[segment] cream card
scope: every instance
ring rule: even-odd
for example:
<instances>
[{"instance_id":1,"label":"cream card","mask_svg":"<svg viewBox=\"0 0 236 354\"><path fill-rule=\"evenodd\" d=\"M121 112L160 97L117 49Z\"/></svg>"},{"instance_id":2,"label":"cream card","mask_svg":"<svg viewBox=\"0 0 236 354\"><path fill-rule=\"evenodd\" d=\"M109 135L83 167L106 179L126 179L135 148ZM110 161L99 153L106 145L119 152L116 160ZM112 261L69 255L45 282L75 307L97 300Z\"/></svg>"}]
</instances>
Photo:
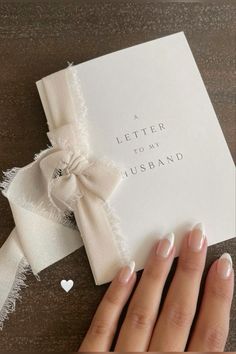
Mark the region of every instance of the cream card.
<instances>
[{"instance_id":1,"label":"cream card","mask_svg":"<svg viewBox=\"0 0 236 354\"><path fill-rule=\"evenodd\" d=\"M136 270L142 268L150 248L156 239L171 231L175 232L177 251L182 238L195 222L201 222L205 224L209 244L213 244L235 236L235 167L216 115L184 33L180 32L160 39L154 40L94 59L76 66L88 111L90 144L96 158L106 156L122 166L123 180L111 199L111 203L120 217L122 230L126 237L136 264Z\"/></svg>"}]
</instances>

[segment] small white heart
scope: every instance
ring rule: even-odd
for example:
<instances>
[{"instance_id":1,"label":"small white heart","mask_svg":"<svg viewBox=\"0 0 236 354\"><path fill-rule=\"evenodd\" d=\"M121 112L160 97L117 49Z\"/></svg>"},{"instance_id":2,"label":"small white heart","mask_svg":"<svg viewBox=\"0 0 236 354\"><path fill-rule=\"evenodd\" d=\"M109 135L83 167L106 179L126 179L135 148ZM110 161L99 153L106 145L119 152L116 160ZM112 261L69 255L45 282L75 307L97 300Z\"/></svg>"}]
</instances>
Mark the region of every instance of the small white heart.
<instances>
[{"instance_id":1,"label":"small white heart","mask_svg":"<svg viewBox=\"0 0 236 354\"><path fill-rule=\"evenodd\" d=\"M73 280L61 280L61 287L68 293L70 291L74 284Z\"/></svg>"}]
</instances>

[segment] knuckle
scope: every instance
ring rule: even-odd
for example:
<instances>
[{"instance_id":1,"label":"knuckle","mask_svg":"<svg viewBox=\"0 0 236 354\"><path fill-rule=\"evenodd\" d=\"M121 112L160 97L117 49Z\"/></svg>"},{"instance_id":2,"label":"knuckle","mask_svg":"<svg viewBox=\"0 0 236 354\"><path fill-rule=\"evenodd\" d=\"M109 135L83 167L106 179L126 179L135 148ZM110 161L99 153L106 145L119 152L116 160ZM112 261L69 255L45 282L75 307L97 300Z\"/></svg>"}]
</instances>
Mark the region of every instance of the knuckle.
<instances>
[{"instance_id":1,"label":"knuckle","mask_svg":"<svg viewBox=\"0 0 236 354\"><path fill-rule=\"evenodd\" d=\"M132 327L142 329L148 328L153 326L153 323L155 319L153 316L153 313L151 313L145 307L135 304L133 306L132 304L127 314L127 318Z\"/></svg>"},{"instance_id":2,"label":"knuckle","mask_svg":"<svg viewBox=\"0 0 236 354\"><path fill-rule=\"evenodd\" d=\"M202 272L202 263L197 260L196 260L192 258L187 257L185 258L180 260L180 266L181 270L185 272L186 273L190 273L190 275L198 274Z\"/></svg>"},{"instance_id":3,"label":"knuckle","mask_svg":"<svg viewBox=\"0 0 236 354\"><path fill-rule=\"evenodd\" d=\"M155 265L151 264L144 270L144 274L143 275L152 281L156 281L160 279L161 277L160 271L158 267Z\"/></svg>"},{"instance_id":4,"label":"knuckle","mask_svg":"<svg viewBox=\"0 0 236 354\"><path fill-rule=\"evenodd\" d=\"M178 328L186 328L191 326L193 320L194 314L192 311L188 310L185 306L177 304L170 304L166 307L165 312L165 317L168 322Z\"/></svg>"},{"instance_id":5,"label":"knuckle","mask_svg":"<svg viewBox=\"0 0 236 354\"><path fill-rule=\"evenodd\" d=\"M231 294L228 290L224 285L217 282L213 282L208 288L209 293L215 298L222 302L226 303L231 304L232 299L231 298Z\"/></svg>"},{"instance_id":6,"label":"knuckle","mask_svg":"<svg viewBox=\"0 0 236 354\"><path fill-rule=\"evenodd\" d=\"M101 336L107 335L111 333L111 329L110 324L106 321L99 319L94 318L94 319L91 325L90 330L90 334L93 336Z\"/></svg>"},{"instance_id":7,"label":"knuckle","mask_svg":"<svg viewBox=\"0 0 236 354\"><path fill-rule=\"evenodd\" d=\"M115 305L119 305L121 301L120 302L120 298L116 291L107 291L107 292L104 296L105 301L106 301L110 304Z\"/></svg>"},{"instance_id":8,"label":"knuckle","mask_svg":"<svg viewBox=\"0 0 236 354\"><path fill-rule=\"evenodd\" d=\"M215 326L215 327L208 328L205 332L205 336L204 341L207 349L213 351L220 351L224 350L225 342L226 344L227 335L227 331L223 329L223 328L219 326Z\"/></svg>"}]
</instances>

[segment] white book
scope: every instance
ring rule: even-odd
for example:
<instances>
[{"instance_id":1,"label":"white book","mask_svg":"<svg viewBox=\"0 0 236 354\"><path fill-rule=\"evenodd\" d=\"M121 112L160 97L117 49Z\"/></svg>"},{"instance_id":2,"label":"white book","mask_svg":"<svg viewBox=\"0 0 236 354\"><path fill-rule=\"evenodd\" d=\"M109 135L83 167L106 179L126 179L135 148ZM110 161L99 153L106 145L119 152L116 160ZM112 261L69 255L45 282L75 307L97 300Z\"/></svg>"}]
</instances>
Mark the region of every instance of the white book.
<instances>
[{"instance_id":1,"label":"white book","mask_svg":"<svg viewBox=\"0 0 236 354\"><path fill-rule=\"evenodd\" d=\"M196 222L204 222L209 246L235 236L235 166L213 107L184 33L180 32L175 34L130 47L74 66L80 82L87 109L90 146L95 158L106 156L122 167L123 175L122 183L112 196L110 203L120 218L120 225L136 264L136 270L142 269L150 249L157 239L170 232L174 232L176 236L177 256L182 238Z\"/></svg>"}]
</instances>

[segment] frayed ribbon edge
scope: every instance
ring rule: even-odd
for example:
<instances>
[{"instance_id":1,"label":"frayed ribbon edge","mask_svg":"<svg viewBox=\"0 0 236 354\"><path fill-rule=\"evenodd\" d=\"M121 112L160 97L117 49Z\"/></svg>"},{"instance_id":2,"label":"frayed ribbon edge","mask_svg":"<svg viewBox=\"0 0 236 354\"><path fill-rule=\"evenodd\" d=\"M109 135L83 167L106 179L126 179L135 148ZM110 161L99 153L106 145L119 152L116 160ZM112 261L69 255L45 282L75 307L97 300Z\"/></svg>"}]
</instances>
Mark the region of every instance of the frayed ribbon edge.
<instances>
[{"instance_id":1,"label":"frayed ribbon edge","mask_svg":"<svg viewBox=\"0 0 236 354\"><path fill-rule=\"evenodd\" d=\"M26 276L32 269L24 257L19 264L12 288L0 312L0 330L2 330L4 320L8 319L8 314L15 311L16 300L20 300L21 298L20 292L22 288L27 287L25 283ZM120 219L113 208L111 206L107 200L102 204L106 213L115 239L119 250L122 263L125 264L130 260L130 254L123 234L120 228ZM79 100L82 109L80 121L80 133L83 138L83 146L86 152L88 152L88 134L86 125L87 121L86 120L87 109L83 98L80 94L78 97L78 83L78 78L72 69L73 63L68 63L68 68L72 78L72 83L71 88L73 91L77 90L77 96ZM4 172L4 180L0 184L0 188L2 191L3 195L6 195L10 184L20 169L19 167L15 167ZM52 147L47 145L47 148L34 155L34 161L39 158ZM70 220L66 218L66 222L59 217L57 221L72 228L75 225L70 224ZM102 160L112 167L117 167L115 163L104 156ZM30 204L27 205L29 208Z\"/></svg>"},{"instance_id":2,"label":"frayed ribbon edge","mask_svg":"<svg viewBox=\"0 0 236 354\"><path fill-rule=\"evenodd\" d=\"M0 330L4 329L3 328L4 321L9 318L8 314L15 312L16 300L21 300L22 296L20 295L20 291L24 288L28 286L25 282L26 278L26 275L30 273L31 272L31 268L26 259L22 258L18 266L18 267L12 287L0 312Z\"/></svg>"}]
</instances>

